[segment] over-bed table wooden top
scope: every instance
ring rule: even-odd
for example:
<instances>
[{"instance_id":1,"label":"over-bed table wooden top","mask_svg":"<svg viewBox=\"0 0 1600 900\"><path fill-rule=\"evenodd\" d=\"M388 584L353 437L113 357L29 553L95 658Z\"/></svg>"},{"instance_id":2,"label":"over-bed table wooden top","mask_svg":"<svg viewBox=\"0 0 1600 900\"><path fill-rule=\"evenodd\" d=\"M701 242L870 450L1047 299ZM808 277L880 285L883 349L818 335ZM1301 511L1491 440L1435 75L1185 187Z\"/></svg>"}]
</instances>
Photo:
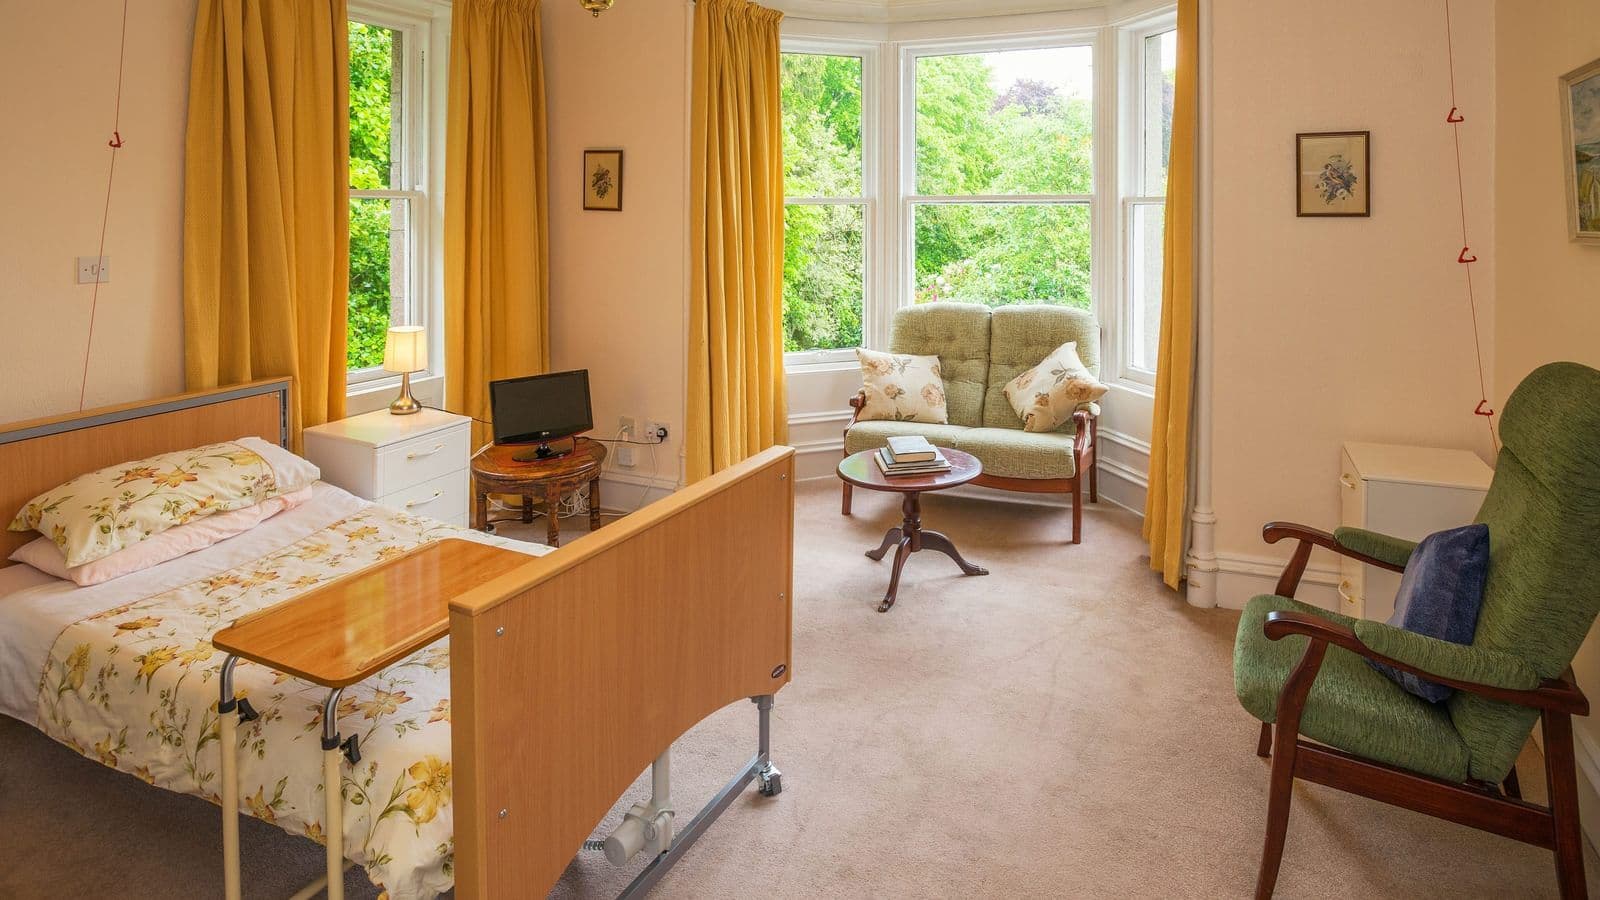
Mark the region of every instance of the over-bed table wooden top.
<instances>
[{"instance_id":1,"label":"over-bed table wooden top","mask_svg":"<svg viewBox=\"0 0 1600 900\"><path fill-rule=\"evenodd\" d=\"M214 635L212 645L223 651L328 688L342 688L362 681L447 634L450 598L478 587L532 560L523 553L451 538L432 543L243 618Z\"/></svg>"}]
</instances>

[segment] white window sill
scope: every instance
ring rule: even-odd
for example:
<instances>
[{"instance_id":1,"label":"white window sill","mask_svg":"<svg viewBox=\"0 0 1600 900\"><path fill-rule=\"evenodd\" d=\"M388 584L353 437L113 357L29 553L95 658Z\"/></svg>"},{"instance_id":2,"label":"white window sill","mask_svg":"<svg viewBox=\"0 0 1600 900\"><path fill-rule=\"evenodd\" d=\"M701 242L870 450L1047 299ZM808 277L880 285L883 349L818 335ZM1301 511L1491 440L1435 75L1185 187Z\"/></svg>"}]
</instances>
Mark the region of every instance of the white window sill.
<instances>
[{"instance_id":1,"label":"white window sill","mask_svg":"<svg viewBox=\"0 0 1600 900\"><path fill-rule=\"evenodd\" d=\"M785 372L789 375L799 375L817 373L826 373L852 371L859 371L860 367L859 361L853 358L847 359L811 359L790 357L785 359Z\"/></svg>"},{"instance_id":2,"label":"white window sill","mask_svg":"<svg viewBox=\"0 0 1600 900\"><path fill-rule=\"evenodd\" d=\"M401 376L391 375L348 386L346 396L346 415L351 416L386 408L399 393ZM442 373L424 373L413 374L411 381L413 395L424 405L442 408L444 397L444 377Z\"/></svg>"}]
</instances>

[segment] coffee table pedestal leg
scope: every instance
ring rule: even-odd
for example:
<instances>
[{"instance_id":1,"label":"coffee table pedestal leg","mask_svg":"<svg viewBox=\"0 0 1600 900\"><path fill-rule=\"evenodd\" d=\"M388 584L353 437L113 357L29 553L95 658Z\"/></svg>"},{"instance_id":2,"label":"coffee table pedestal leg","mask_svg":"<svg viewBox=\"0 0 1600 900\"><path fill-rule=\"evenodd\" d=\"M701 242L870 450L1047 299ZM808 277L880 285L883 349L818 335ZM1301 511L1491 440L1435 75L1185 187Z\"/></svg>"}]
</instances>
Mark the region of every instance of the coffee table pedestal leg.
<instances>
[{"instance_id":1,"label":"coffee table pedestal leg","mask_svg":"<svg viewBox=\"0 0 1600 900\"><path fill-rule=\"evenodd\" d=\"M879 547L866 552L866 556L876 561L881 561L891 546L896 548L889 586L878 608L878 612L887 612L896 602L899 582L906 560L914 553L926 548L944 553L955 561L966 576L988 575L986 568L969 563L963 558L948 537L936 531L924 531L920 524L920 492L905 493L902 505L903 521L900 526L889 529Z\"/></svg>"}]
</instances>

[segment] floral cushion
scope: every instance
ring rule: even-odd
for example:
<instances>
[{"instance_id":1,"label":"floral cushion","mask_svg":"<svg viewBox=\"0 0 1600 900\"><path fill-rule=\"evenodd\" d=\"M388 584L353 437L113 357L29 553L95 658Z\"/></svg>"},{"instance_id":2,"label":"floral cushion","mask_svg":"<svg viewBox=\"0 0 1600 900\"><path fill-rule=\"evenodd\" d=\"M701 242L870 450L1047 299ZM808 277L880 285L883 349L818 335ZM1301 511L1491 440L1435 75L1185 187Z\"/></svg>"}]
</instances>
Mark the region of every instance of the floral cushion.
<instances>
[{"instance_id":1,"label":"floral cushion","mask_svg":"<svg viewBox=\"0 0 1600 900\"><path fill-rule=\"evenodd\" d=\"M904 421L943 424L948 422L947 406L939 357L896 354L857 349L863 376L862 394L865 402L857 419Z\"/></svg>"},{"instance_id":2,"label":"floral cushion","mask_svg":"<svg viewBox=\"0 0 1600 900\"><path fill-rule=\"evenodd\" d=\"M18 512L9 527L11 531L37 530L52 540L61 550L69 568L91 563L170 529L217 513L245 508L305 485L283 483L265 456L239 442L227 442L163 454L102 469L79 476L32 499Z\"/></svg>"},{"instance_id":3,"label":"floral cushion","mask_svg":"<svg viewBox=\"0 0 1600 900\"><path fill-rule=\"evenodd\" d=\"M1054 431L1069 421L1074 411L1081 408L1088 409L1108 391L1107 386L1099 382L1081 361L1076 351L1076 343L1069 341L1056 349L1037 366L1020 374L1005 386L1004 393L1015 412L1023 421L1023 431L1039 433Z\"/></svg>"}]
</instances>

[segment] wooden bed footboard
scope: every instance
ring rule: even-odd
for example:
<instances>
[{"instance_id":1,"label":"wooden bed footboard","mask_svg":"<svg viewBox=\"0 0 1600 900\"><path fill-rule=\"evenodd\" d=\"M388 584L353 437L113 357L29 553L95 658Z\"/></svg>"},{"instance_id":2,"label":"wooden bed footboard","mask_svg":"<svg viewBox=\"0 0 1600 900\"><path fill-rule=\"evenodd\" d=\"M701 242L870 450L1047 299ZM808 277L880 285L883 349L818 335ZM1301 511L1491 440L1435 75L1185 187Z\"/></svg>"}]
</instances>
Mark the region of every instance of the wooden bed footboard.
<instances>
[{"instance_id":1,"label":"wooden bed footboard","mask_svg":"<svg viewBox=\"0 0 1600 900\"><path fill-rule=\"evenodd\" d=\"M775 693L791 679L793 507L793 449L779 446L678 492L550 556L536 559L451 603L450 618L457 895L468 898L540 896L555 883L600 820L637 776L678 737L708 715L736 701Z\"/></svg>"}]
</instances>

